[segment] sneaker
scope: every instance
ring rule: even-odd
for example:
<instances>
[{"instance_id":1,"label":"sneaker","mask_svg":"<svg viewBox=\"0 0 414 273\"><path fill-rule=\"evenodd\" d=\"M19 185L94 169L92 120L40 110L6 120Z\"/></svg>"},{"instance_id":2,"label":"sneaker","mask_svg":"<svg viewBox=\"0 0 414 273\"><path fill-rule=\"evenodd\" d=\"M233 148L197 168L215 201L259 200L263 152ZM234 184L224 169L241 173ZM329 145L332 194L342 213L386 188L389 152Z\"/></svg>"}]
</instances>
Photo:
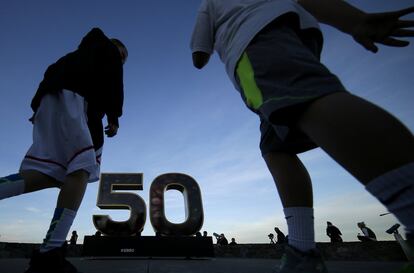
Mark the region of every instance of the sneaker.
<instances>
[{"instance_id":1,"label":"sneaker","mask_svg":"<svg viewBox=\"0 0 414 273\"><path fill-rule=\"evenodd\" d=\"M24 273L78 273L77 269L70 262L65 259L65 246L58 248L42 253L38 251L34 251L29 264L29 268Z\"/></svg>"},{"instance_id":2,"label":"sneaker","mask_svg":"<svg viewBox=\"0 0 414 273\"><path fill-rule=\"evenodd\" d=\"M279 268L275 270L275 273L328 273L328 272L321 255L317 249L306 252L302 252L296 249L291 246L287 245L285 248L285 252L281 260L281 264Z\"/></svg>"}]
</instances>

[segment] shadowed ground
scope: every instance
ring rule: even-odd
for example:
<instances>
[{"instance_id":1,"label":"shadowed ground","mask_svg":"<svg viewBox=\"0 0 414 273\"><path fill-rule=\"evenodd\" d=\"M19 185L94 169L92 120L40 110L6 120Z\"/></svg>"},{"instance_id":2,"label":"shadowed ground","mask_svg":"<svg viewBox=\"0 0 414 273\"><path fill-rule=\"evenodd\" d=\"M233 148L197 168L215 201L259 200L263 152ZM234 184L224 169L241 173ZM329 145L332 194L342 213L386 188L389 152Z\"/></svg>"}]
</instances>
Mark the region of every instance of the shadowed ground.
<instances>
[{"instance_id":1,"label":"shadowed ground","mask_svg":"<svg viewBox=\"0 0 414 273\"><path fill-rule=\"evenodd\" d=\"M87 273L266 273L271 273L273 268L279 264L279 260L267 259L246 259L224 258L203 259L195 260L163 259L100 259L98 260L77 258L68 259L75 264L81 273ZM405 264L402 262L348 262L337 261L333 262L326 262L330 273L392 273L401 268ZM0 259L0 272L9 273L23 273L28 263L28 259Z\"/></svg>"}]
</instances>

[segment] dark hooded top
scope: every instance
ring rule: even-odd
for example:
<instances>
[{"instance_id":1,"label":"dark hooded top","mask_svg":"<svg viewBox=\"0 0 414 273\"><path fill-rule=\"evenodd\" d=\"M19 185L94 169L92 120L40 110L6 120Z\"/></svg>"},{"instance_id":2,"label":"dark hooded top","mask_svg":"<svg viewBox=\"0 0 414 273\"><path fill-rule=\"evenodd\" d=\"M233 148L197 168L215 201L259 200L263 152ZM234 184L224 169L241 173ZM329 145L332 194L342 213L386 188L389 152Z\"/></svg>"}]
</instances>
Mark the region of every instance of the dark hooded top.
<instances>
[{"instance_id":1,"label":"dark hooded top","mask_svg":"<svg viewBox=\"0 0 414 273\"><path fill-rule=\"evenodd\" d=\"M121 57L118 49L102 31L98 28L93 28L82 40L77 50L70 53L61 58L55 63L48 67L33 99L30 105L35 113L38 108L42 98L45 94L56 93L63 89L70 90L84 97L88 104L88 125L94 144L96 150L102 147L104 139L103 132L102 118L106 115L109 123L118 125L118 118L122 115L123 97L123 69Z\"/></svg>"}]
</instances>

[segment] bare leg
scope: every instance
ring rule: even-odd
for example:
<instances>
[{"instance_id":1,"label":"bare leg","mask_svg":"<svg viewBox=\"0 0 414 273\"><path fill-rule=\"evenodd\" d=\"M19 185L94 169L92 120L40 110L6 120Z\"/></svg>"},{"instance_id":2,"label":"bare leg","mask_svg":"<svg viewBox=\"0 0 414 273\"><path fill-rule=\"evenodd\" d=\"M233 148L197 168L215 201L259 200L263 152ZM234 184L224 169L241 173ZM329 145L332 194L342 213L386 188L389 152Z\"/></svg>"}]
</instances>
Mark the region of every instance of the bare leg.
<instances>
[{"instance_id":1,"label":"bare leg","mask_svg":"<svg viewBox=\"0 0 414 273\"><path fill-rule=\"evenodd\" d=\"M414 161L414 139L412 133L400 122L394 117L379 107L356 96L345 93L336 93L317 100L309 106L298 122L298 126L317 144L335 160L365 185L373 179L389 171Z\"/></svg>"},{"instance_id":2,"label":"bare leg","mask_svg":"<svg viewBox=\"0 0 414 273\"><path fill-rule=\"evenodd\" d=\"M24 180L25 188L24 193L29 193L48 188L58 187L58 189L61 185L61 183L53 178L42 173L37 171L32 170L28 170L26 171L22 171L20 174Z\"/></svg>"},{"instance_id":3,"label":"bare leg","mask_svg":"<svg viewBox=\"0 0 414 273\"><path fill-rule=\"evenodd\" d=\"M88 173L83 170L78 170L66 176L64 183L61 188L52 220L50 226L43 243L40 248L40 252L43 253L60 248L64 243L75 218L76 214L84 195L86 189L88 177Z\"/></svg>"},{"instance_id":4,"label":"bare leg","mask_svg":"<svg viewBox=\"0 0 414 273\"><path fill-rule=\"evenodd\" d=\"M273 177L277 187L280 198L284 208L289 207L313 207L313 197L311 180L305 167L296 155L284 153L270 153L264 156L265 161Z\"/></svg>"},{"instance_id":5,"label":"bare leg","mask_svg":"<svg viewBox=\"0 0 414 273\"><path fill-rule=\"evenodd\" d=\"M66 208L75 211L77 211L82 201L87 186L87 182L89 175L85 170L80 170L75 172L68 175L65 182L61 188L57 202L57 208Z\"/></svg>"},{"instance_id":6,"label":"bare leg","mask_svg":"<svg viewBox=\"0 0 414 273\"><path fill-rule=\"evenodd\" d=\"M313 197L311 180L305 167L296 155L285 153L271 153L265 155L264 158L275 181L282 204L284 208L284 212L288 228L289 240L289 245L298 250L305 252L315 248L314 228L313 205Z\"/></svg>"}]
</instances>

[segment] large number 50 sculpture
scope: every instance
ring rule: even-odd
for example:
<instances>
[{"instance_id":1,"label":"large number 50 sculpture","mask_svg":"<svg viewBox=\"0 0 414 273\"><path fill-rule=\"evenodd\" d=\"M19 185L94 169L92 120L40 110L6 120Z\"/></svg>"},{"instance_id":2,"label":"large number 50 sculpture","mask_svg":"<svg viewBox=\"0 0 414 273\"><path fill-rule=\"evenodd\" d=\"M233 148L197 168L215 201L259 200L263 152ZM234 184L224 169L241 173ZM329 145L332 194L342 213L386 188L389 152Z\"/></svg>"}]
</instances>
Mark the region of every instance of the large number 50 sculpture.
<instances>
[{"instance_id":1,"label":"large number 50 sculpture","mask_svg":"<svg viewBox=\"0 0 414 273\"><path fill-rule=\"evenodd\" d=\"M177 173L169 173L157 177L153 182L150 189L150 220L155 232L165 235L193 235L202 228L204 218L201 193L200 189L196 181L188 175ZM126 209L130 210L130 216L128 220L120 222L114 221L107 215L93 215L93 221L96 229L109 236L131 236L141 232L144 228L146 220L146 205L144 200L137 194L117 191L138 190L143 190L142 173L130 174L102 174L100 184L98 195L97 206L102 209ZM184 195L186 214L185 222L180 223L173 223L169 222L165 215L164 196L165 192L172 189L180 191Z\"/></svg>"}]
</instances>

